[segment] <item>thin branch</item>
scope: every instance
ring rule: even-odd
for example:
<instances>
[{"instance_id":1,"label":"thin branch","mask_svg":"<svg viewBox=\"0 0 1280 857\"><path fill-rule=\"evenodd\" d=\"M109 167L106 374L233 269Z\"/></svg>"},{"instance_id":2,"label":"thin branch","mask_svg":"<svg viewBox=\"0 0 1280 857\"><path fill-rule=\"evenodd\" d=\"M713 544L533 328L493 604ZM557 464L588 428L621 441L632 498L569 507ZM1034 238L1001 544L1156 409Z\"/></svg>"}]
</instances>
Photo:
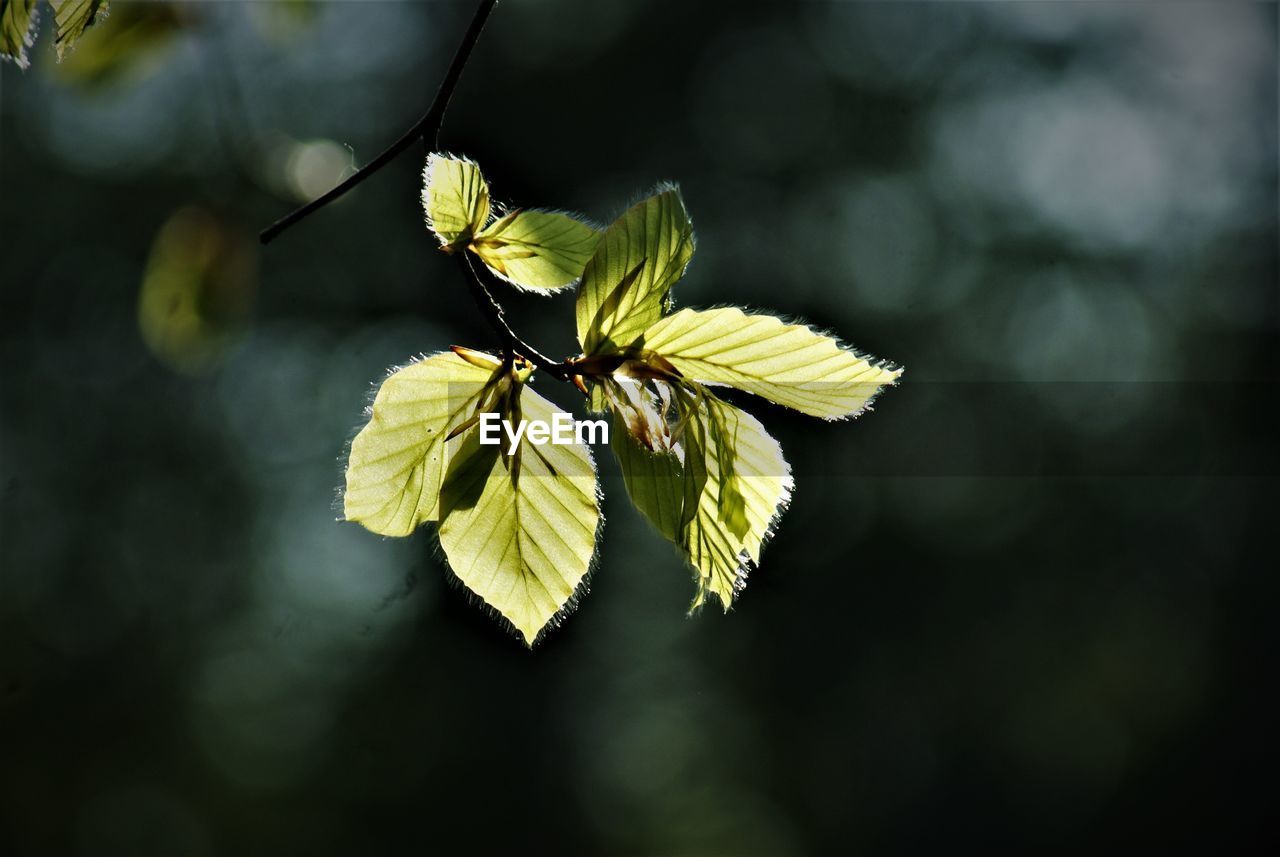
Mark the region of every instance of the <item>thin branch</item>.
<instances>
[{"instance_id":1,"label":"thin branch","mask_svg":"<svg viewBox=\"0 0 1280 857\"><path fill-rule=\"evenodd\" d=\"M474 46L497 0L481 0L476 10L429 109L415 125L387 149L362 168L325 194L299 208L261 232L260 241L267 244L289 227L341 196L380 169L420 139L431 148L438 148L438 138L445 112ZM485 265L477 267L464 249L455 256L476 306L500 339L504 355L523 357L552 377L567 382L577 380L573 377L593 373L580 371L569 361L557 363L522 340L506 321L504 310L495 298L486 281L494 278Z\"/></svg>"},{"instance_id":2,"label":"thin branch","mask_svg":"<svg viewBox=\"0 0 1280 857\"><path fill-rule=\"evenodd\" d=\"M419 140L427 141L433 146L437 145L439 132L447 106L482 30L497 0L480 0L472 19L461 40L444 78L428 110L416 124L398 140L367 164L331 190L280 219L260 233L261 243L267 244L289 227L343 195L372 175Z\"/></svg>"},{"instance_id":3,"label":"thin branch","mask_svg":"<svg viewBox=\"0 0 1280 857\"><path fill-rule=\"evenodd\" d=\"M515 355L523 357L552 377L565 382L571 373L566 363L555 362L538 351L519 337L506 321L504 310L494 297L483 278L492 276L484 265L477 267L465 250L455 256L463 273L474 301L490 326L502 340L502 347L508 356Z\"/></svg>"}]
</instances>

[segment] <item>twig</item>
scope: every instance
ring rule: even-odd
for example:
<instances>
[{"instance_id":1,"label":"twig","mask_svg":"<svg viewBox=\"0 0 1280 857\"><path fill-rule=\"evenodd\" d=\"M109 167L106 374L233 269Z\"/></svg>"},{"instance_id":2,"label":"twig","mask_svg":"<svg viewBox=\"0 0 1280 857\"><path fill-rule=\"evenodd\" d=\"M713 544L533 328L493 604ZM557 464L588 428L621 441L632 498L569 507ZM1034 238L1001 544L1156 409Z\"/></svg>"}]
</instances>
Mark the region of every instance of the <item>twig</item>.
<instances>
[{"instance_id":1,"label":"twig","mask_svg":"<svg viewBox=\"0 0 1280 857\"><path fill-rule=\"evenodd\" d=\"M331 190L287 215L260 233L261 243L267 244L289 227L341 196L380 169L420 139L433 148L438 148L438 138L445 111L475 44L497 0L481 0L463 37L430 107L418 122L386 150ZM483 264L478 268L464 250L455 254L473 300L491 328L499 335L505 357L521 356L552 377L562 381L573 382L575 376L595 373L581 370L568 361L558 363L547 357L520 338L506 321L504 310L494 297L485 280L493 276Z\"/></svg>"},{"instance_id":2,"label":"twig","mask_svg":"<svg viewBox=\"0 0 1280 857\"><path fill-rule=\"evenodd\" d=\"M484 271L483 277L492 277L485 266L477 267L464 249L455 256L463 273L474 301L488 323L503 340L502 345L508 356L517 355L525 358L552 377L564 381L568 380L570 372L567 364L553 361L522 340L507 323L504 311L489 289L480 272Z\"/></svg>"},{"instance_id":3,"label":"twig","mask_svg":"<svg viewBox=\"0 0 1280 857\"><path fill-rule=\"evenodd\" d=\"M461 40L444 78L428 110L415 125L398 140L367 164L328 192L306 204L274 223L260 233L261 243L267 244L289 227L343 195L372 175L419 140L429 141L433 146L437 143L440 127L450 99L496 0L480 0L472 19Z\"/></svg>"}]
</instances>

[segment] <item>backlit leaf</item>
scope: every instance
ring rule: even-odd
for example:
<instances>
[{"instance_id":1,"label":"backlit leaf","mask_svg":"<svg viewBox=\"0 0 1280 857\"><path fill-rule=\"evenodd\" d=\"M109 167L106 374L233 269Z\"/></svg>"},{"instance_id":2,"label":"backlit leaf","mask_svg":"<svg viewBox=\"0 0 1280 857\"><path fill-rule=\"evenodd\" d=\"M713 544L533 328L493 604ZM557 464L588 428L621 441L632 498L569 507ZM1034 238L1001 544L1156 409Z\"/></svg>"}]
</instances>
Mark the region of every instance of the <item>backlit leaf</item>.
<instances>
[{"instance_id":1,"label":"backlit leaf","mask_svg":"<svg viewBox=\"0 0 1280 857\"><path fill-rule=\"evenodd\" d=\"M55 19L55 46L60 59L72 48L88 27L107 14L107 0L50 0Z\"/></svg>"},{"instance_id":2,"label":"backlit leaf","mask_svg":"<svg viewBox=\"0 0 1280 857\"><path fill-rule=\"evenodd\" d=\"M902 371L841 346L838 341L800 324L788 324L770 315L751 315L733 307L707 310L684 309L657 322L644 333L644 347L661 355L687 378L707 383L729 385L816 417L837 419L860 413L884 386L894 384Z\"/></svg>"},{"instance_id":3,"label":"backlit leaf","mask_svg":"<svg viewBox=\"0 0 1280 857\"><path fill-rule=\"evenodd\" d=\"M543 629L567 613L584 582L594 556L599 515L594 461L585 445L538 445L522 440L515 456L506 456L501 447L480 445L478 431L469 431L451 461L441 494L439 537L450 567L463 584L511 623L530 647ZM556 406L521 384L516 407L505 418L552 421Z\"/></svg>"},{"instance_id":4,"label":"backlit leaf","mask_svg":"<svg viewBox=\"0 0 1280 857\"><path fill-rule=\"evenodd\" d=\"M0 57L11 60L24 69L30 65L26 50L33 44L35 32L37 0L0 0Z\"/></svg>"},{"instance_id":5,"label":"backlit leaf","mask_svg":"<svg viewBox=\"0 0 1280 857\"><path fill-rule=\"evenodd\" d=\"M447 434L470 417L500 367L495 359L475 351L464 357L450 351L433 355L396 371L383 381L372 406L370 419L352 443L346 475L344 517L386 536L408 536L423 522L436 520L439 494L446 463Z\"/></svg>"},{"instance_id":6,"label":"backlit leaf","mask_svg":"<svg viewBox=\"0 0 1280 857\"><path fill-rule=\"evenodd\" d=\"M624 483L629 496L635 506L664 537L677 543L681 524L683 473L681 461L675 451L649 449L630 431L625 418L615 411L611 416L610 442L624 478Z\"/></svg>"},{"instance_id":7,"label":"backlit leaf","mask_svg":"<svg viewBox=\"0 0 1280 857\"><path fill-rule=\"evenodd\" d=\"M428 225L437 236L446 251L451 252L467 244L487 223L490 215L489 188L477 165L469 160L434 153L429 156L424 173L423 203Z\"/></svg>"},{"instance_id":8,"label":"backlit leaf","mask_svg":"<svg viewBox=\"0 0 1280 857\"><path fill-rule=\"evenodd\" d=\"M674 449L652 448L627 414L627 405L611 398L613 425L611 441L631 500L657 530L680 548L696 572L697 592L692 609L702 606L710 595L718 598L726 610L745 582L747 572L759 562L761 550L789 499L794 480L778 444L753 417L697 387L684 387L674 391L684 414L673 435Z\"/></svg>"},{"instance_id":9,"label":"backlit leaf","mask_svg":"<svg viewBox=\"0 0 1280 857\"><path fill-rule=\"evenodd\" d=\"M745 583L748 571L758 563L763 546L790 497L794 481L778 444L752 415L707 394L682 437L686 496L680 545L697 574L698 591L691 609L697 609L713 594L726 610Z\"/></svg>"},{"instance_id":10,"label":"backlit leaf","mask_svg":"<svg viewBox=\"0 0 1280 857\"><path fill-rule=\"evenodd\" d=\"M588 225L567 215L553 212L519 210L500 218L478 233L471 242L471 248L488 267L517 287L544 292L555 291L571 285L580 278L600 239L600 233Z\"/></svg>"},{"instance_id":11,"label":"backlit leaf","mask_svg":"<svg viewBox=\"0 0 1280 857\"><path fill-rule=\"evenodd\" d=\"M576 309L578 338L586 356L620 350L633 342L669 308L669 289L682 275L693 253L694 245L692 228L678 190L672 187L634 205L607 229L584 271Z\"/></svg>"}]
</instances>

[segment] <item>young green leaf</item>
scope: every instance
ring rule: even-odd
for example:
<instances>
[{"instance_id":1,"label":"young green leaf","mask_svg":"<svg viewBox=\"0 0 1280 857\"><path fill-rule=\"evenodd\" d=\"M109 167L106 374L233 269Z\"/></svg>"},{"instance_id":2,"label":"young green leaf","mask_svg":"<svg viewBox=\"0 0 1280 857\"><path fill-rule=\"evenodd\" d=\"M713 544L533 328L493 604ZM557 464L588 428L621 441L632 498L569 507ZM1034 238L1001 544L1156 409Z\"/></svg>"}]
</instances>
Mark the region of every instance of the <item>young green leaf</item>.
<instances>
[{"instance_id":1,"label":"young green leaf","mask_svg":"<svg viewBox=\"0 0 1280 857\"><path fill-rule=\"evenodd\" d=\"M22 69L29 67L29 60L26 49L34 43L37 0L0 0L0 58L11 60Z\"/></svg>"},{"instance_id":2,"label":"young green leaf","mask_svg":"<svg viewBox=\"0 0 1280 857\"><path fill-rule=\"evenodd\" d=\"M424 175L423 203L428 225L437 236L446 252L452 252L466 245L488 222L490 214L489 188L477 165L471 161L434 153L428 157Z\"/></svg>"},{"instance_id":3,"label":"young green leaf","mask_svg":"<svg viewBox=\"0 0 1280 857\"><path fill-rule=\"evenodd\" d=\"M669 541L678 542L681 525L683 468L675 450L653 450L644 445L621 414L615 411L611 415L610 443L623 475L625 487L632 502L650 523Z\"/></svg>"},{"instance_id":4,"label":"young green leaf","mask_svg":"<svg viewBox=\"0 0 1280 857\"><path fill-rule=\"evenodd\" d=\"M789 499L793 483L789 467L777 443L753 417L695 386L684 386L673 391L683 414L672 436L677 444L671 451L645 442L635 420L628 418L628 403L611 396L613 425L611 443L632 502L661 534L678 545L695 570L698 589L692 608L698 608L713 594L727 608L744 583L747 571L758 562L764 542Z\"/></svg>"},{"instance_id":5,"label":"young green leaf","mask_svg":"<svg viewBox=\"0 0 1280 857\"><path fill-rule=\"evenodd\" d=\"M580 445L535 445L522 438L515 455L507 456L496 446L482 446L477 431L470 431L450 463L441 493L439 539L453 572L464 585L507 619L530 647L546 626L569 609L588 572L594 555L599 521L595 466L587 447ZM513 421L523 418L551 423L557 407L521 384L515 410L502 416Z\"/></svg>"},{"instance_id":6,"label":"young green leaf","mask_svg":"<svg viewBox=\"0 0 1280 857\"><path fill-rule=\"evenodd\" d=\"M101 17L105 17L108 5L106 0L49 0L55 15L55 45L59 60L72 48L81 35Z\"/></svg>"},{"instance_id":7,"label":"young green leaf","mask_svg":"<svg viewBox=\"0 0 1280 857\"><path fill-rule=\"evenodd\" d=\"M616 352L630 345L669 308L669 289L682 275L693 253L694 244L692 228L678 190L672 187L634 205L607 229L584 271L576 308L578 337L585 356Z\"/></svg>"},{"instance_id":8,"label":"young green leaf","mask_svg":"<svg viewBox=\"0 0 1280 857\"><path fill-rule=\"evenodd\" d=\"M884 386L894 384L902 371L842 347L838 341L802 325L786 323L770 315L749 315L735 307L707 310L684 309L659 321L644 332L644 347L661 355L685 376L705 383L726 384L818 418L837 419L856 415L864 409Z\"/></svg>"},{"instance_id":9,"label":"young green leaf","mask_svg":"<svg viewBox=\"0 0 1280 857\"><path fill-rule=\"evenodd\" d=\"M477 165L470 161L439 154L431 154L425 170L423 200L429 226L436 234L447 253L467 249L476 254L490 270L518 288L542 292L551 292L570 286L580 278L600 239L600 233L590 226L568 215L556 212L515 210L490 223L491 205L488 186Z\"/></svg>"},{"instance_id":10,"label":"young green leaf","mask_svg":"<svg viewBox=\"0 0 1280 857\"><path fill-rule=\"evenodd\" d=\"M580 278L602 235L590 226L565 214L551 212L518 210L500 218L476 234L470 245L471 250L493 271L516 287L541 292L553 292L571 285Z\"/></svg>"},{"instance_id":11,"label":"young green leaf","mask_svg":"<svg viewBox=\"0 0 1280 857\"><path fill-rule=\"evenodd\" d=\"M751 415L708 394L683 435L686 495L680 546L697 573L697 593L691 609L700 608L710 595L718 598L726 611L745 583L747 572L758 563L763 545L772 532L773 525L789 501L794 481L778 444Z\"/></svg>"},{"instance_id":12,"label":"young green leaf","mask_svg":"<svg viewBox=\"0 0 1280 857\"><path fill-rule=\"evenodd\" d=\"M446 441L449 433L470 417L501 367L495 359L477 352L467 352L467 357L451 352L438 353L394 372L383 382L372 405L370 420L352 442L346 476L344 515L346 520L358 522L373 532L389 536L408 536L423 522L437 520L439 491L445 469Z\"/></svg>"}]
</instances>

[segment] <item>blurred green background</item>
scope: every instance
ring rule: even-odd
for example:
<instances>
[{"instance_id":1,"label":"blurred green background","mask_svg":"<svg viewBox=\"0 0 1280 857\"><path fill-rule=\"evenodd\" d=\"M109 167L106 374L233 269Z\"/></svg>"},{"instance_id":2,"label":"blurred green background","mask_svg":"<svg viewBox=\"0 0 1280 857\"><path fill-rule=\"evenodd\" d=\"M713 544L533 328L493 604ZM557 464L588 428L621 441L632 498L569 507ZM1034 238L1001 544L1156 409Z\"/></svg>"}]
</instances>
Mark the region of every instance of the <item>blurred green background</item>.
<instances>
[{"instance_id":1,"label":"blurred green background","mask_svg":"<svg viewBox=\"0 0 1280 857\"><path fill-rule=\"evenodd\" d=\"M911 854L974 844L1038 853L1209 843L1217 853L1274 832L1277 273L1277 9L1258 3L688 3L675 0L503 0L484 34L446 118L441 145L479 160L501 199L582 211L604 223L661 179L680 181L700 242L678 304L742 303L803 317L908 368L903 384L854 424L822 424L751 402L795 465L796 499L735 610L685 618L694 587L676 555L631 509L607 454L602 558L580 610L531 654L450 585L429 533L395 542L334 521L343 450L376 379L412 354L494 342L421 220L417 151L262 250L254 232L373 156L426 108L471 7L445 2L123 3L59 66L44 32L29 71L0 67L0 186L4 263L0 331L0 850L7 854L343 854L454 851L615 854ZM572 353L572 300L505 296L520 332L555 356ZM569 406L577 395L544 379L538 389Z\"/></svg>"}]
</instances>

